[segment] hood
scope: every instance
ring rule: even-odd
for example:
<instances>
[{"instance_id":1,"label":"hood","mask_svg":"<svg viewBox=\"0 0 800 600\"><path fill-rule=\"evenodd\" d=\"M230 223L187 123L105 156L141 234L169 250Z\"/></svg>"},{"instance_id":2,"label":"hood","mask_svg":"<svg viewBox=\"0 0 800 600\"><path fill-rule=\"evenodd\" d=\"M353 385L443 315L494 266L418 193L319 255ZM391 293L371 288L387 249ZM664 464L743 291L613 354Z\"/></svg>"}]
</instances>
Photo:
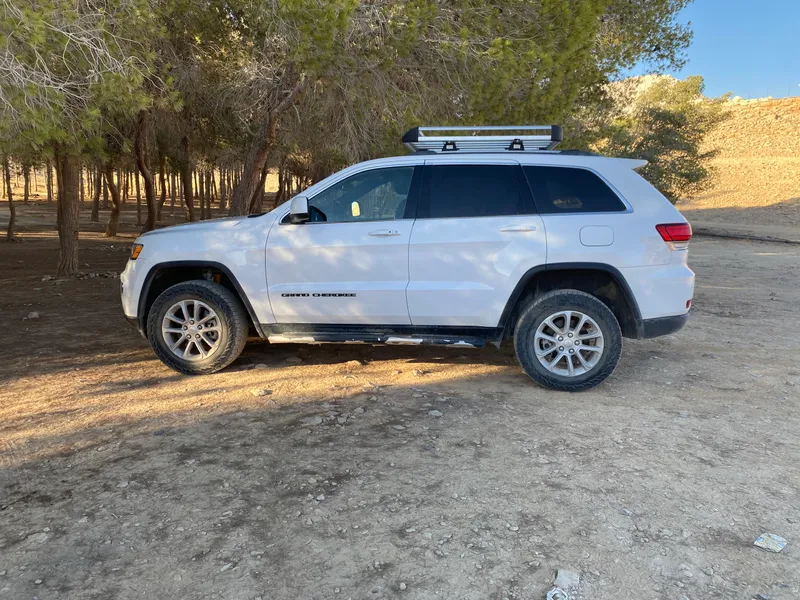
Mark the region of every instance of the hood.
<instances>
[{"instance_id":1,"label":"hood","mask_svg":"<svg viewBox=\"0 0 800 600\"><path fill-rule=\"evenodd\" d=\"M245 216L237 216L206 220L190 223L179 224L153 230L149 232L142 234L140 238L150 237L164 234L182 232L193 232L232 229L242 224L248 218Z\"/></svg>"}]
</instances>

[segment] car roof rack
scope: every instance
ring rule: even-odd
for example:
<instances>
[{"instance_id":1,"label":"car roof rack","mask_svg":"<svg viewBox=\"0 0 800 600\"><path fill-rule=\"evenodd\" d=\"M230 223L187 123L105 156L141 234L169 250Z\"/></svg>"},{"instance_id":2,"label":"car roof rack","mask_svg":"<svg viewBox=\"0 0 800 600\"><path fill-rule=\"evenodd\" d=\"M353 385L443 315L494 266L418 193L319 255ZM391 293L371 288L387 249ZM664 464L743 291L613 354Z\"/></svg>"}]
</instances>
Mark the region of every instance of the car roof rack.
<instances>
[{"instance_id":1,"label":"car roof rack","mask_svg":"<svg viewBox=\"0 0 800 600\"><path fill-rule=\"evenodd\" d=\"M498 152L509 151L551 151L562 139L562 128L558 125L526 125L524 126L451 126L415 127L407 131L402 138L402 142L413 151L449 152L468 151ZM478 132L492 132L492 135L479 135Z\"/></svg>"}]
</instances>

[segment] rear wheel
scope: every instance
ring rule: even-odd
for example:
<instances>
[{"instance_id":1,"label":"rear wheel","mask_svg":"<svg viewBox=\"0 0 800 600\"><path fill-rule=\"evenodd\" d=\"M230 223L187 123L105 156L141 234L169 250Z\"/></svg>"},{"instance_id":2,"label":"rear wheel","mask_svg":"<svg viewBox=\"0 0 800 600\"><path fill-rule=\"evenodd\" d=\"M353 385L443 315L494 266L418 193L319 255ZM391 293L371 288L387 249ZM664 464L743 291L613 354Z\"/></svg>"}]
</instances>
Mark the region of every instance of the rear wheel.
<instances>
[{"instance_id":1,"label":"rear wheel","mask_svg":"<svg viewBox=\"0 0 800 600\"><path fill-rule=\"evenodd\" d=\"M610 309L601 301L592 295L576 290L556 290L543 295L530 304L522 313L517 322L514 338L514 345L518 360L526 372L533 380L547 388L565 391L582 391L598 385L612 373L619 360L622 347L622 335L618 321Z\"/></svg>"},{"instance_id":2,"label":"rear wheel","mask_svg":"<svg viewBox=\"0 0 800 600\"><path fill-rule=\"evenodd\" d=\"M248 333L248 320L241 302L230 290L216 283L203 280L194 280L177 284L167 289L156 299L148 315L147 330L149 340L156 354L163 363L176 371L187 374L205 374L217 372L230 364L239 356L245 345Z\"/></svg>"}]
</instances>

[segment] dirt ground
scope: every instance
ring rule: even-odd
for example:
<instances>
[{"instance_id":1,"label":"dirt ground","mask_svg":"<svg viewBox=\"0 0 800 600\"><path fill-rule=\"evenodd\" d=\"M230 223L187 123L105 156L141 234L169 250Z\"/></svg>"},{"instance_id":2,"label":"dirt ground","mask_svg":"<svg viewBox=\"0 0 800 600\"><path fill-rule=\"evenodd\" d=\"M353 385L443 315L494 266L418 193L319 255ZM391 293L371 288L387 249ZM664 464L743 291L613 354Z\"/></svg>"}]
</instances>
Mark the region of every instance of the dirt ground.
<instances>
[{"instance_id":1,"label":"dirt ground","mask_svg":"<svg viewBox=\"0 0 800 600\"><path fill-rule=\"evenodd\" d=\"M626 341L620 367L606 383L583 394L553 393L534 386L516 364L510 348L473 351L395 347L269 345L255 340L227 371L193 379L165 369L121 315L117 278L100 276L123 269L132 235L103 241L96 225L81 244L86 279L41 281L55 270L57 241L43 225L46 208L21 209L22 242L0 244L0 321L4 324L0 356L0 598L125 599L129 598L252 599L543 599L559 567L580 573L582 599L786 599L800 596L800 348L796 312L800 299L800 246L698 238L691 243L691 263L699 277L692 318L684 331L658 340ZM777 555L752 546L765 531L784 536L789 544Z\"/></svg>"}]
</instances>

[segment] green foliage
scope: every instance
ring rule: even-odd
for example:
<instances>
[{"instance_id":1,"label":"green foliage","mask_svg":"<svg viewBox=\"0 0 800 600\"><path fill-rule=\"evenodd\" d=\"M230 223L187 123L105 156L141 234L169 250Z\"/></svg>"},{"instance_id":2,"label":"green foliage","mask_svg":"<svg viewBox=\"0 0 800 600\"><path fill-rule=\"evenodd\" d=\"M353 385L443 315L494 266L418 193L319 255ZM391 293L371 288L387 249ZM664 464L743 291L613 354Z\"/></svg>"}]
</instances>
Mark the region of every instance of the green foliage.
<instances>
[{"instance_id":1,"label":"green foliage","mask_svg":"<svg viewBox=\"0 0 800 600\"><path fill-rule=\"evenodd\" d=\"M11 68L0 71L0 149L14 154L18 139L39 152L55 146L101 161L129 153L138 114L150 113L149 141L169 160L241 163L265 120L278 120L278 147L272 162L293 152L330 169L346 162L398 151L400 133L418 123L519 123L568 121L579 106L601 107L603 85L624 69L642 60L658 66L681 66L690 31L676 23L676 15L690 0L380 0L202 0L1 0L0 5L0 49ZM650 125L668 131L677 122L652 112Z\"/></svg>"},{"instance_id":2,"label":"green foliage","mask_svg":"<svg viewBox=\"0 0 800 600\"><path fill-rule=\"evenodd\" d=\"M680 81L666 76L658 78L648 86L625 93L626 81L619 84L610 119L604 126L599 145L608 155L644 159L649 163L639 171L673 202L698 193L708 186L714 176L710 161L716 152L702 149L702 143L707 133L720 124L726 117L722 99L709 99L703 96L703 78L695 76ZM626 83L628 87L635 87L640 80L634 79Z\"/></svg>"},{"instance_id":3,"label":"green foliage","mask_svg":"<svg viewBox=\"0 0 800 600\"><path fill-rule=\"evenodd\" d=\"M0 94L4 107L0 132L6 144L19 137L40 148L58 145L65 153L77 154L101 147L106 133L114 120L134 114L152 103L147 88L158 79L152 68L154 56L149 50L148 42L158 34L155 16L146 0L101 0L91 3L75 2L71 0L6 0L0 7L0 48L6 63L0 74Z\"/></svg>"}]
</instances>

